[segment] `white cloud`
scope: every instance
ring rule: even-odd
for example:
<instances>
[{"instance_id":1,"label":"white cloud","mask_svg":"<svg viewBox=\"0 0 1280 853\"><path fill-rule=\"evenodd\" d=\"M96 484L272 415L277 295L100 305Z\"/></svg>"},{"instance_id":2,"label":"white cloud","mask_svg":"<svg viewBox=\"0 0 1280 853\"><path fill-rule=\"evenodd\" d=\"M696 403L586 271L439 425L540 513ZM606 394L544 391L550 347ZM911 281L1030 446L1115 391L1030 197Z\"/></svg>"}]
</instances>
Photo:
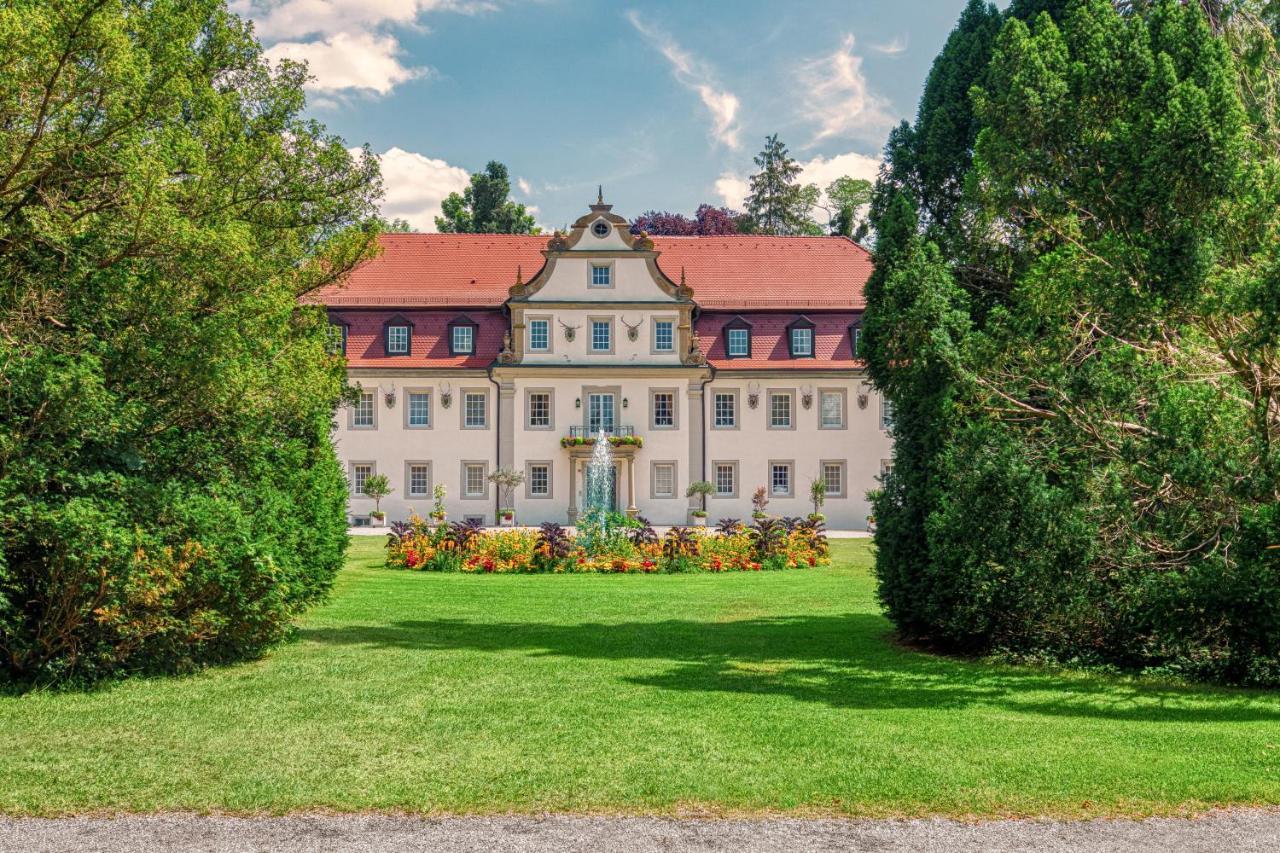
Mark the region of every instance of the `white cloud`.
<instances>
[{"instance_id":1,"label":"white cloud","mask_svg":"<svg viewBox=\"0 0 1280 853\"><path fill-rule=\"evenodd\" d=\"M874 44L870 44L869 47L872 51L889 56L896 56L904 53L907 49L907 38L904 36L896 36L884 43Z\"/></svg>"},{"instance_id":2,"label":"white cloud","mask_svg":"<svg viewBox=\"0 0 1280 853\"><path fill-rule=\"evenodd\" d=\"M803 168L797 180L806 184L816 184L823 192L821 203L826 204L825 190L828 185L838 178L845 176L876 181L882 158L854 152L847 152L827 158L820 156L798 163ZM715 190L724 205L741 210L745 205L745 199L749 191L749 182L747 178L734 172L726 171L715 180Z\"/></svg>"},{"instance_id":3,"label":"white cloud","mask_svg":"<svg viewBox=\"0 0 1280 853\"><path fill-rule=\"evenodd\" d=\"M712 134L716 140L730 148L738 148L740 144L737 117L741 102L732 92L719 86L712 69L704 62L686 51L668 34L643 20L635 10L627 12L627 18L642 36L652 45L659 50L672 66L675 77L680 84L697 93L710 114L712 121Z\"/></svg>"},{"instance_id":4,"label":"white cloud","mask_svg":"<svg viewBox=\"0 0 1280 853\"><path fill-rule=\"evenodd\" d=\"M522 177L517 177L517 186L523 195L528 196L532 194L532 186L527 180Z\"/></svg>"},{"instance_id":5,"label":"white cloud","mask_svg":"<svg viewBox=\"0 0 1280 853\"><path fill-rule=\"evenodd\" d=\"M495 2L460 0L233 0L231 11L254 20L256 33L262 40L295 39L315 35L332 35L357 31L367 31L386 26L413 26L420 15L430 12L456 12L468 14L496 9Z\"/></svg>"},{"instance_id":6,"label":"white cloud","mask_svg":"<svg viewBox=\"0 0 1280 853\"><path fill-rule=\"evenodd\" d=\"M749 191L749 185L746 179L732 172L723 172L715 182L715 188L724 205L740 211L744 206L745 199Z\"/></svg>"},{"instance_id":7,"label":"white cloud","mask_svg":"<svg viewBox=\"0 0 1280 853\"><path fill-rule=\"evenodd\" d=\"M812 143L834 137L839 138L854 137L881 140L885 131L895 123L888 101L871 90L862 69L862 58L854 53L855 41L852 34L844 36L840 47L831 54L805 63L799 69L799 78L805 90L803 111L806 119L819 127Z\"/></svg>"},{"instance_id":8,"label":"white cloud","mask_svg":"<svg viewBox=\"0 0 1280 853\"><path fill-rule=\"evenodd\" d=\"M307 63L312 80L307 83L308 90L315 92L331 92L355 90L385 95L397 85L425 74L427 69L406 67L398 59L401 49L397 40L391 35L381 36L365 33L338 33L322 41L308 42L281 42L268 49L264 54L273 64L284 58Z\"/></svg>"},{"instance_id":9,"label":"white cloud","mask_svg":"<svg viewBox=\"0 0 1280 853\"><path fill-rule=\"evenodd\" d=\"M419 231L435 231L434 217L441 214L441 201L452 192L461 192L468 185L470 176L466 170L439 159L433 159L420 154L393 147L379 156L385 195L381 210L387 218L402 218ZM360 149L352 149L354 155Z\"/></svg>"}]
</instances>

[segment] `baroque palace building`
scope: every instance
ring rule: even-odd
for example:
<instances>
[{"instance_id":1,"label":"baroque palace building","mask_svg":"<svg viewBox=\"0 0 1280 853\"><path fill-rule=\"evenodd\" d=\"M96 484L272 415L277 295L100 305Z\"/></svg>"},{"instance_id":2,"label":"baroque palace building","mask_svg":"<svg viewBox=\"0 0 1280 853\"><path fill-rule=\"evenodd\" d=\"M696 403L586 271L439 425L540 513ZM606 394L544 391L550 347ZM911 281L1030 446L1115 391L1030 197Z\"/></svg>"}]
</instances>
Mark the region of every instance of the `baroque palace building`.
<instances>
[{"instance_id":1,"label":"baroque palace building","mask_svg":"<svg viewBox=\"0 0 1280 853\"><path fill-rule=\"evenodd\" d=\"M359 402L338 411L334 440L351 485L352 522L365 523L375 503L363 494L363 482L374 473L388 476L392 492L381 504L391 520L430 512L435 484L446 486L449 517L496 523L500 497L488 477L497 467L524 471L513 501L518 524L573 523L582 504L585 467L593 448L572 440L600 433L621 437L615 451L614 506L658 525L687 524L700 501L685 497L689 482L704 479L715 487L706 504L710 522L729 517L750 520L754 491L766 488L770 514L799 516L811 511L810 482L825 481L828 525L864 529L870 509L866 496L890 460L889 412L868 381L857 353L864 286L872 266L867 251L846 238L753 236L657 237L630 234L628 223L600 199L567 233L544 236L476 234L386 234L380 255L357 268L343 283L309 293L307 300L325 305L346 354L350 382L360 388Z\"/></svg>"}]
</instances>

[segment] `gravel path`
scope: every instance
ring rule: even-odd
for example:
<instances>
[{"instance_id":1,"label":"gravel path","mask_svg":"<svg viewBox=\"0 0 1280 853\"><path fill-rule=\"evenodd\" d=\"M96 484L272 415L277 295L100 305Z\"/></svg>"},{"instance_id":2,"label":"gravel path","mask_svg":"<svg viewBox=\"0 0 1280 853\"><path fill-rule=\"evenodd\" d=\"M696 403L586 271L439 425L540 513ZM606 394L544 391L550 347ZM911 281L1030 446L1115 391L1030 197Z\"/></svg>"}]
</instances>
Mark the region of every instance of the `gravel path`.
<instances>
[{"instance_id":1,"label":"gravel path","mask_svg":"<svg viewBox=\"0 0 1280 853\"><path fill-rule=\"evenodd\" d=\"M436 819L371 815L303 815L275 818L204 817L180 814L110 818L0 819L0 852L49 853L56 851L187 851L203 853L321 851L431 851L435 853L528 853L542 851L594 853L647 853L651 851L705 851L815 853L830 851L983 851L1138 851L1232 853L1280 850L1280 810L1237 810L1217 812L1197 819L1103 820L1085 822L1003 821L968 824L942 820L879 821L841 820L716 820L631 817L471 817Z\"/></svg>"}]
</instances>

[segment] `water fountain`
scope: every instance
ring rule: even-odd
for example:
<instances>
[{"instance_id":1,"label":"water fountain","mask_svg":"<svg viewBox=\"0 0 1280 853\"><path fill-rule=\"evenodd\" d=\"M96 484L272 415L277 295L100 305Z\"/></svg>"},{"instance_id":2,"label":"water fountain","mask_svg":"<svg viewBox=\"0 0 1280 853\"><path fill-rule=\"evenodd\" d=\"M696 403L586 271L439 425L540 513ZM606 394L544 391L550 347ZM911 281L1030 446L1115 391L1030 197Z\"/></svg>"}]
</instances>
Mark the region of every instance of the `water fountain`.
<instances>
[{"instance_id":1,"label":"water fountain","mask_svg":"<svg viewBox=\"0 0 1280 853\"><path fill-rule=\"evenodd\" d=\"M577 525L580 540L589 553L593 553L607 540L610 525L609 516L613 508L614 472L612 448L602 428L596 438L591 459L587 464L584 488L583 510Z\"/></svg>"}]
</instances>

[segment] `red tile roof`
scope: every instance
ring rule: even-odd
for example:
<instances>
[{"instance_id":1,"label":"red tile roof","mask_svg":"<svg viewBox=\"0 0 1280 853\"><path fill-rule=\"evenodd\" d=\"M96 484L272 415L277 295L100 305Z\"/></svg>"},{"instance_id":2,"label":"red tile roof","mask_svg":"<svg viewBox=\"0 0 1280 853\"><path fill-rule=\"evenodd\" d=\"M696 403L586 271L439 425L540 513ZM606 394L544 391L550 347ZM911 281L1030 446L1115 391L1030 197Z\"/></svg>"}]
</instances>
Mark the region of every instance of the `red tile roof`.
<instances>
[{"instance_id":1,"label":"red tile roof","mask_svg":"<svg viewBox=\"0 0 1280 853\"><path fill-rule=\"evenodd\" d=\"M386 311L337 311L330 313L332 321L347 324L347 367L426 367L487 368L498 355L507 324L500 312L489 310L466 311L465 316L476 323L474 354L468 356L449 355L448 324L461 316L460 312ZM383 328L387 320L399 316L413 323L410 352L407 356L387 356Z\"/></svg>"},{"instance_id":2,"label":"red tile roof","mask_svg":"<svg viewBox=\"0 0 1280 853\"><path fill-rule=\"evenodd\" d=\"M705 312L697 320L696 327L703 349L712 365L721 370L777 370L853 369L863 367L863 362L853 356L850 326L858 321L860 315L853 313L814 313L806 316L814 325L815 358L791 358L786 327L802 316L797 313L718 313ZM740 316L750 323L750 358L727 358L724 328Z\"/></svg>"},{"instance_id":3,"label":"red tile roof","mask_svg":"<svg viewBox=\"0 0 1280 853\"><path fill-rule=\"evenodd\" d=\"M863 287L873 268L867 251L847 239L835 237L775 237L742 235L709 237L655 237L659 265L672 280L679 281L682 267L697 302L705 308L742 309L760 308L859 309L864 306ZM519 266L527 282L542 268L547 236L472 234L396 234L382 235L382 255L356 268L345 283L322 288L308 295L305 300L338 308L359 306L372 307L498 306L505 301Z\"/></svg>"}]
</instances>

